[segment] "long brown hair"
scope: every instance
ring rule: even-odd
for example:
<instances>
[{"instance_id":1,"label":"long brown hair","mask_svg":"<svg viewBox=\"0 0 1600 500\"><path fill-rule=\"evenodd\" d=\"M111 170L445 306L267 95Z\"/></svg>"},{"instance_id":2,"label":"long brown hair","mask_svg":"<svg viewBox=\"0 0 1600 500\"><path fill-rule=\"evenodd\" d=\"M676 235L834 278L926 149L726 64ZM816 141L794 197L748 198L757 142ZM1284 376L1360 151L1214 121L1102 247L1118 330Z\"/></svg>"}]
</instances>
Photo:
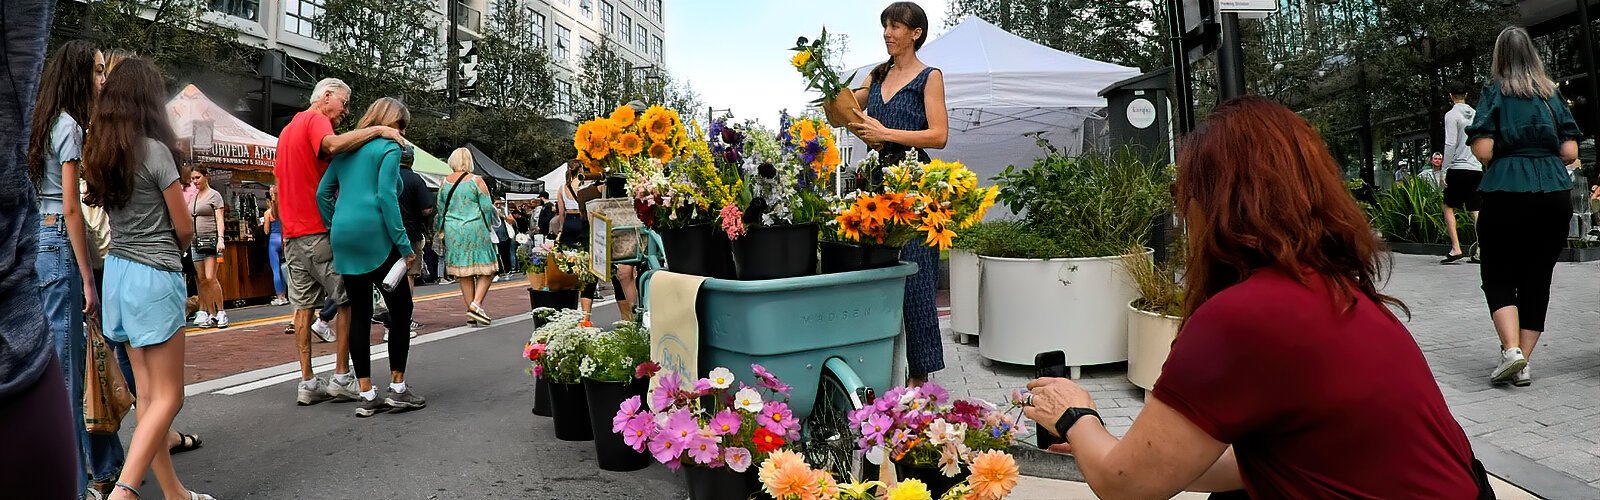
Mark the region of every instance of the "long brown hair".
<instances>
[{"instance_id":1,"label":"long brown hair","mask_svg":"<svg viewBox=\"0 0 1600 500\"><path fill-rule=\"evenodd\" d=\"M166 113L164 84L159 71L147 60L135 57L120 63L108 77L87 134L84 157L85 179L88 185L85 203L113 209L124 207L131 198L137 173L144 160L145 139L153 139L168 148L175 160L181 157L176 147L177 142ZM180 169L180 180L187 173Z\"/></svg>"},{"instance_id":2,"label":"long brown hair","mask_svg":"<svg viewBox=\"0 0 1600 500\"><path fill-rule=\"evenodd\" d=\"M82 127L88 123L95 98L96 47L91 43L83 40L73 40L64 44L52 55L44 66L35 108L32 117L33 129L31 133L27 160L29 174L36 186L41 184L45 173L45 158L49 153L54 122L57 116L64 113L70 117ZM60 168L56 165L49 168Z\"/></svg>"},{"instance_id":3,"label":"long brown hair","mask_svg":"<svg viewBox=\"0 0 1600 500\"><path fill-rule=\"evenodd\" d=\"M1387 251L1343 183L1341 172L1323 140L1304 119L1281 105L1261 97L1242 97L1222 103L1199 128L1186 137L1180 156L1176 201L1187 222L1189 234L1185 310L1190 315L1217 293L1248 278L1256 270L1273 267L1308 285L1311 273L1323 276L1343 311L1353 307L1358 293L1378 303L1392 305L1410 313L1401 300L1378 293L1376 284L1389 264Z\"/></svg>"},{"instance_id":4,"label":"long brown hair","mask_svg":"<svg viewBox=\"0 0 1600 500\"><path fill-rule=\"evenodd\" d=\"M887 28L890 22L897 22L913 29L921 29L922 35L914 41L914 50L919 50L927 40L929 36L929 21L925 12L918 4L907 1L901 1L890 4L880 14L880 25ZM892 67L893 62L892 58L876 67L870 72L870 81L881 83Z\"/></svg>"}]
</instances>

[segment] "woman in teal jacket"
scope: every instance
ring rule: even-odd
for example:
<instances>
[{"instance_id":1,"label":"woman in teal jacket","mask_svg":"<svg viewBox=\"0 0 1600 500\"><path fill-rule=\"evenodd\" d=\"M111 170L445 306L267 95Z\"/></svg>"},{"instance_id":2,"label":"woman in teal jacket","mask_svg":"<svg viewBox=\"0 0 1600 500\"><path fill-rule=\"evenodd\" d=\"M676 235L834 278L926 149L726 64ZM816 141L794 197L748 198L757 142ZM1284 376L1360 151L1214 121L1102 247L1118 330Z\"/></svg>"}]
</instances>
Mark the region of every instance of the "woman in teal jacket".
<instances>
[{"instance_id":1,"label":"woman in teal jacket","mask_svg":"<svg viewBox=\"0 0 1600 500\"><path fill-rule=\"evenodd\" d=\"M371 381L370 366L371 320L373 312L372 292L396 264L407 265L416 257L403 223L398 199L402 146L392 140L378 138L355 151L339 155L332 162L319 187L318 204L324 222L330 230L334 269L343 276L352 311L350 352L361 393L356 415L364 418L389 409L417 409L425 406L425 400L406 387L405 370L409 345L409 327L412 315L412 292L405 278L382 293L389 310L388 329L399 334L389 335L388 344L392 382L384 398L378 398ZM404 104L394 98L382 98L374 102L360 121L359 127L388 126L404 132L411 114Z\"/></svg>"}]
</instances>

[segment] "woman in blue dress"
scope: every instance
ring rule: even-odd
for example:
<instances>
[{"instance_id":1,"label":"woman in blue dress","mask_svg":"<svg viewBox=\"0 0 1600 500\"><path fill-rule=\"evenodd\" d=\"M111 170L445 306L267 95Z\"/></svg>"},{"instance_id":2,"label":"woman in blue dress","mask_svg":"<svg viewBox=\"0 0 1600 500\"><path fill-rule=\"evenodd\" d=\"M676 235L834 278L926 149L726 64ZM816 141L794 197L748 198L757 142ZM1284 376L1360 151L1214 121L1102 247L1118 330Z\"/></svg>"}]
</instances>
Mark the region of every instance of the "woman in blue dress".
<instances>
[{"instance_id":1,"label":"woman in blue dress","mask_svg":"<svg viewBox=\"0 0 1600 500\"><path fill-rule=\"evenodd\" d=\"M884 41L890 60L870 72L867 88L854 90L857 102L867 102L865 113L857 116L858 121L848 125L851 131L879 153L885 164L898 163L913 149L922 162L930 159L924 149L944 148L948 138L948 123L942 72L921 62L915 53L927 40L929 24L925 11L915 3L902 1L888 5L880 15ZM919 271L907 280L904 308L904 319L907 336L907 361L910 385L921 385L929 374L945 368L935 303L938 278L939 255L937 251L919 241L913 241L902 249L901 259L918 264Z\"/></svg>"}]
</instances>

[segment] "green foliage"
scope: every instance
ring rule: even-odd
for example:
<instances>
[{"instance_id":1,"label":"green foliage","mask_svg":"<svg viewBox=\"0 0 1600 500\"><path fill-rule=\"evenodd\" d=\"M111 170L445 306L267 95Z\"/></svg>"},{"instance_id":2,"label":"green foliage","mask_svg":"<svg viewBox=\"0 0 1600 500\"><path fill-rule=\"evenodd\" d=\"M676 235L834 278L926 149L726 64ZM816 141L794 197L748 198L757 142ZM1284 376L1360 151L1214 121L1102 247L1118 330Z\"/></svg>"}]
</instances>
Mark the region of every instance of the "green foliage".
<instances>
[{"instance_id":1,"label":"green foliage","mask_svg":"<svg viewBox=\"0 0 1600 500\"><path fill-rule=\"evenodd\" d=\"M1178 317L1183 316L1184 288L1179 278L1182 255L1182 240L1173 243L1173 252L1169 253L1173 257L1162 263L1156 263L1152 253L1146 252L1144 247L1134 247L1122 258L1122 264L1130 279L1139 290L1140 296L1134 303L1134 307L1149 312Z\"/></svg>"},{"instance_id":2,"label":"green foliage","mask_svg":"<svg viewBox=\"0 0 1600 500\"><path fill-rule=\"evenodd\" d=\"M1396 242L1434 244L1448 244L1449 240L1443 212L1443 191L1422 178L1407 178L1394 184L1390 189L1377 194L1375 204L1360 203L1371 219L1374 228L1380 232L1387 241ZM1464 248L1476 242L1475 225L1466 211L1457 211L1457 232Z\"/></svg>"},{"instance_id":3,"label":"green foliage","mask_svg":"<svg viewBox=\"0 0 1600 500\"><path fill-rule=\"evenodd\" d=\"M1037 160L1032 167L1019 170L1012 165L995 178L1000 186L999 200L1014 213L1024 214L1018 223L997 225L993 235L978 240L982 242L979 252L984 255L1021 258L1078 258L1122 255L1127 249L1144 245L1150 232L1153 218L1171 210L1170 170L1143 161L1130 151L1124 150L1110 155L1085 154L1074 157L1051 154Z\"/></svg>"},{"instance_id":4,"label":"green foliage","mask_svg":"<svg viewBox=\"0 0 1600 500\"><path fill-rule=\"evenodd\" d=\"M641 363L649 360L650 352L650 332L637 323L626 321L619 321L613 325L613 330L601 333L589 340L584 347L583 359L580 363L580 372L582 376L604 382L628 382L634 378L636 368Z\"/></svg>"},{"instance_id":5,"label":"green foliage","mask_svg":"<svg viewBox=\"0 0 1600 500\"><path fill-rule=\"evenodd\" d=\"M203 16L210 9L206 0L96 0L85 3L75 2L60 2L51 28L52 46L77 38L90 38L102 49L123 50L151 60L171 78L178 75L181 68L248 76L253 68L251 58L256 51L237 42L237 31L232 26L206 21Z\"/></svg>"},{"instance_id":6,"label":"green foliage","mask_svg":"<svg viewBox=\"0 0 1600 500\"><path fill-rule=\"evenodd\" d=\"M443 82L446 50L441 39L438 17L432 13L435 3L431 0L327 0L323 14L313 22L319 39L328 41L328 51L319 60L330 75L344 79L354 90L349 106L353 117L358 118L370 103L380 97L400 97L406 102L414 114L437 106L438 96L430 92Z\"/></svg>"},{"instance_id":7,"label":"green foliage","mask_svg":"<svg viewBox=\"0 0 1600 500\"><path fill-rule=\"evenodd\" d=\"M636 69L633 62L616 50L614 43L606 36L581 56L580 65L581 71L577 79L577 96L573 97L572 112L579 123L608 115L618 106L636 99L649 104L657 103L679 112L685 122L691 120L702 105L701 97L684 81L680 81L660 67Z\"/></svg>"},{"instance_id":8,"label":"green foliage","mask_svg":"<svg viewBox=\"0 0 1600 500\"><path fill-rule=\"evenodd\" d=\"M1150 0L1105 1L1101 0L948 0L947 25L953 26L969 15L976 15L1009 32L1043 45L1089 58L1150 71L1172 65L1169 54L1165 2Z\"/></svg>"},{"instance_id":9,"label":"green foliage","mask_svg":"<svg viewBox=\"0 0 1600 500\"><path fill-rule=\"evenodd\" d=\"M543 34L534 30L532 21L533 11L524 7L521 2L496 2L488 17L483 38L477 41L479 76L475 101L491 109L525 108L533 114L546 114L553 109L555 92L555 78L551 69L552 57L543 45Z\"/></svg>"}]
</instances>

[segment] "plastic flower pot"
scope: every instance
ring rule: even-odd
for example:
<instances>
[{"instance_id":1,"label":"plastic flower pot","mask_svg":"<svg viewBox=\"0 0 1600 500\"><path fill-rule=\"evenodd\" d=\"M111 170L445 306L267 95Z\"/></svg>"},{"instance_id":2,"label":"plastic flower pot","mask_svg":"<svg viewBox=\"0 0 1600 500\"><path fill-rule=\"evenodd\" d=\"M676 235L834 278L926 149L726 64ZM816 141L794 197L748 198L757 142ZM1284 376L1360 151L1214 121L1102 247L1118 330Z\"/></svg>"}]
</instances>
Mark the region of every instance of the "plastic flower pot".
<instances>
[{"instance_id":1,"label":"plastic flower pot","mask_svg":"<svg viewBox=\"0 0 1600 500\"><path fill-rule=\"evenodd\" d=\"M902 462L894 462L897 476L902 480L916 479L926 484L932 494L932 498L936 499L941 497L952 488L966 480L970 474L970 470L963 466L961 472L954 477L947 477L936 467L921 467Z\"/></svg>"},{"instance_id":2,"label":"plastic flower pot","mask_svg":"<svg viewBox=\"0 0 1600 500\"><path fill-rule=\"evenodd\" d=\"M745 473L737 473L726 467L712 468L689 466L684 468L691 500L747 500L752 498L767 499L771 497L762 492L758 473L758 466L753 463Z\"/></svg>"},{"instance_id":3,"label":"plastic flower pot","mask_svg":"<svg viewBox=\"0 0 1600 500\"><path fill-rule=\"evenodd\" d=\"M828 241L820 242L820 265L821 273L828 274L891 267L899 263L900 248L871 244L857 244Z\"/></svg>"},{"instance_id":4,"label":"plastic flower pot","mask_svg":"<svg viewBox=\"0 0 1600 500\"><path fill-rule=\"evenodd\" d=\"M746 234L732 241L732 256L738 280L758 280L791 278L816 274L817 264L818 229L816 223L750 228Z\"/></svg>"},{"instance_id":5,"label":"plastic flower pot","mask_svg":"<svg viewBox=\"0 0 1600 500\"><path fill-rule=\"evenodd\" d=\"M551 382L551 406L556 438L563 441L589 441L593 439L592 427L589 417L589 410L583 385L579 382L570 384Z\"/></svg>"},{"instance_id":6,"label":"plastic flower pot","mask_svg":"<svg viewBox=\"0 0 1600 500\"><path fill-rule=\"evenodd\" d=\"M605 198L622 198L627 196L626 187L627 177L617 176L610 176L605 179Z\"/></svg>"},{"instance_id":7,"label":"plastic flower pot","mask_svg":"<svg viewBox=\"0 0 1600 500\"><path fill-rule=\"evenodd\" d=\"M1128 305L1128 349L1129 353L1127 377L1131 383L1147 391L1152 390L1170 353L1171 348L1182 322L1182 318L1145 311L1134 306L1135 300Z\"/></svg>"},{"instance_id":8,"label":"plastic flower pot","mask_svg":"<svg viewBox=\"0 0 1600 500\"><path fill-rule=\"evenodd\" d=\"M612 420L622 402L633 396L644 396L648 387L648 380L638 379L628 382L606 382L585 378L582 383L586 396L590 424L596 450L598 466L603 470L619 472L637 471L649 467L651 456L636 451L625 443L621 434L612 431Z\"/></svg>"},{"instance_id":9,"label":"plastic flower pot","mask_svg":"<svg viewBox=\"0 0 1600 500\"><path fill-rule=\"evenodd\" d=\"M566 309L573 309L578 306L579 290L539 290L529 289L530 307L536 309L543 307L559 310Z\"/></svg>"},{"instance_id":10,"label":"plastic flower pot","mask_svg":"<svg viewBox=\"0 0 1600 500\"><path fill-rule=\"evenodd\" d=\"M949 290L951 303L951 314L952 330L959 336L978 336L980 332L979 305L981 270L980 261L976 253L963 249L951 249L950 254Z\"/></svg>"},{"instance_id":11,"label":"plastic flower pot","mask_svg":"<svg viewBox=\"0 0 1600 500\"><path fill-rule=\"evenodd\" d=\"M731 279L734 275L729 241L719 228L715 228L710 224L698 224L680 228L656 230L661 239L669 271L676 273L702 276L723 279Z\"/></svg>"},{"instance_id":12,"label":"plastic flower pot","mask_svg":"<svg viewBox=\"0 0 1600 500\"><path fill-rule=\"evenodd\" d=\"M552 416L551 403L551 389L550 384L547 378L539 377L535 382L534 405L532 409L532 413L537 416L546 417Z\"/></svg>"},{"instance_id":13,"label":"plastic flower pot","mask_svg":"<svg viewBox=\"0 0 1600 500\"><path fill-rule=\"evenodd\" d=\"M1123 256L1052 259L1021 259L980 256L982 270L979 320L982 337L980 352L984 358L1009 364L1031 365L1037 353L1058 350L1066 352L1071 378L1078 378L1082 366L1121 362L1128 359L1128 319L1127 304L1139 295L1121 264Z\"/></svg>"}]
</instances>

